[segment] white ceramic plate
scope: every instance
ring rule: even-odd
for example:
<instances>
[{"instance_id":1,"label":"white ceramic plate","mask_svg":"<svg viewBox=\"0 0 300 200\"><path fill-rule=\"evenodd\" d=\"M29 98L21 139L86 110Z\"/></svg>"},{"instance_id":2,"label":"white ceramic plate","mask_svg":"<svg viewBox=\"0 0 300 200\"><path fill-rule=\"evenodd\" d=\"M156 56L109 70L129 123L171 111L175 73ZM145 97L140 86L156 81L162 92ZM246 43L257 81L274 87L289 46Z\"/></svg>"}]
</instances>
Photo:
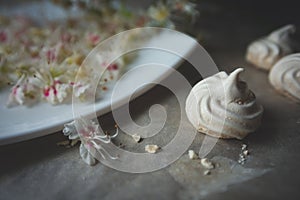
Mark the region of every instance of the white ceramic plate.
<instances>
[{"instance_id":1,"label":"white ceramic plate","mask_svg":"<svg viewBox=\"0 0 300 200\"><path fill-rule=\"evenodd\" d=\"M57 131L63 129L63 124L73 120L73 116L72 109L72 105L59 105L53 106L46 103L40 103L30 108L23 106L19 106L11 108L5 106L7 101L9 90L0 92L0 114L0 145L21 141L49 134ZM125 78L120 80L120 83L124 89L122 93L116 101L121 102L125 99L133 95L125 89L134 85L142 79L146 83L158 82L160 81L170 74L170 68L175 68L182 60L179 56L160 50L153 50L149 49L140 51L134 61L130 65L126 67L127 71L143 64L156 63L162 64L171 67L169 68L162 67L161 69L153 71L153 73L145 72L131 73ZM172 42L173 47L180 49L182 57L190 53L196 45L196 41L194 39L187 37L181 37L177 34L172 34L172 32L163 32L152 38L150 42L161 43ZM98 115L101 115L110 111L111 107L111 99L112 89L105 92L103 98L94 105ZM137 97L151 88L150 86L141 88L134 96Z\"/></svg>"}]
</instances>

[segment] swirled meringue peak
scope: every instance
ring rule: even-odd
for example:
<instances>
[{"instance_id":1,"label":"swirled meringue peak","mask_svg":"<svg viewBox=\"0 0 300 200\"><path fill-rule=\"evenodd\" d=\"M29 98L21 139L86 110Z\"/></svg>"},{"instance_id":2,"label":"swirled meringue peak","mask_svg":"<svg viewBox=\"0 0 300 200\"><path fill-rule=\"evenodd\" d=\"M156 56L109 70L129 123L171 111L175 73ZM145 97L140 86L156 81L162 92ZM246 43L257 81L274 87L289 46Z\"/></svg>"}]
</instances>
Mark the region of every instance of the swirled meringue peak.
<instances>
[{"instance_id":1,"label":"swirled meringue peak","mask_svg":"<svg viewBox=\"0 0 300 200\"><path fill-rule=\"evenodd\" d=\"M262 38L255 41L250 44L247 50L246 58L249 62L253 64L259 68L266 70L270 70L275 63L282 57L297 51L298 47L292 37L296 31L296 27L293 25L287 25L274 31L267 36Z\"/></svg>"},{"instance_id":2,"label":"swirled meringue peak","mask_svg":"<svg viewBox=\"0 0 300 200\"><path fill-rule=\"evenodd\" d=\"M269 80L271 84L276 90L298 102L300 102L300 53L295 53L297 54L292 54L285 57L284 57L277 62L271 70L269 74Z\"/></svg>"},{"instance_id":3,"label":"swirled meringue peak","mask_svg":"<svg viewBox=\"0 0 300 200\"><path fill-rule=\"evenodd\" d=\"M235 138L240 139L244 138L247 134L256 130L260 124L263 111L262 106L257 104L254 93L248 89L246 82L239 80L239 74L245 69L241 68L238 68L229 75L225 72L220 72L197 83L192 89L186 100L186 113L188 118L191 123L198 131L214 137L223 138Z\"/></svg>"}]
</instances>

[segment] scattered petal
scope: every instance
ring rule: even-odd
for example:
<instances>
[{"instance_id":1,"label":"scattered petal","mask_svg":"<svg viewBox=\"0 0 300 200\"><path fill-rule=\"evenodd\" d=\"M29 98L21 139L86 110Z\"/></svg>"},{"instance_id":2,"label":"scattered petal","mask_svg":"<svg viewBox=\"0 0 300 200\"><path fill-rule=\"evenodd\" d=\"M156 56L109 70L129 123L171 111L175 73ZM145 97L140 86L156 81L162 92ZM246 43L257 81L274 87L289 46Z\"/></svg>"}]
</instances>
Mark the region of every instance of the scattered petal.
<instances>
[{"instance_id":1,"label":"scattered petal","mask_svg":"<svg viewBox=\"0 0 300 200\"><path fill-rule=\"evenodd\" d=\"M93 157L85 147L82 143L80 146L80 150L79 148L81 158L83 159L85 163L92 166L96 164L97 160Z\"/></svg>"},{"instance_id":2,"label":"scattered petal","mask_svg":"<svg viewBox=\"0 0 300 200\"><path fill-rule=\"evenodd\" d=\"M72 121L72 122L65 124L64 125L63 133L66 137L67 135L70 140L74 140L79 139L79 135L76 129L75 125L75 121Z\"/></svg>"}]
</instances>

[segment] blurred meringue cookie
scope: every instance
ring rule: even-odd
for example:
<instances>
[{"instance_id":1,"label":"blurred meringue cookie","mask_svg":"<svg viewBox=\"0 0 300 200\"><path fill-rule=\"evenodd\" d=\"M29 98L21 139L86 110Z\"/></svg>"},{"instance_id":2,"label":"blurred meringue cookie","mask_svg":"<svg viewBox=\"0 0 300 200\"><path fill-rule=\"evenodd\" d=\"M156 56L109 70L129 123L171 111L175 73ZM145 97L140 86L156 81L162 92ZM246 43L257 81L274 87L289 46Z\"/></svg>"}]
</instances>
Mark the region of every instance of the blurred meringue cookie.
<instances>
[{"instance_id":1,"label":"blurred meringue cookie","mask_svg":"<svg viewBox=\"0 0 300 200\"><path fill-rule=\"evenodd\" d=\"M189 120L198 131L214 137L223 138L235 138L240 139L244 138L247 134L256 130L260 124L263 111L262 106L257 104L254 93L250 90L245 82L239 80L239 74L245 69L238 68L229 75L225 72L220 72L197 83L192 89L186 100L186 113Z\"/></svg>"},{"instance_id":2,"label":"blurred meringue cookie","mask_svg":"<svg viewBox=\"0 0 300 200\"><path fill-rule=\"evenodd\" d=\"M294 35L296 31L296 27L293 25L287 25L274 31L269 35L253 42L249 46L247 50L246 58L249 62L253 64L259 68L266 70L270 70L275 63L282 57L292 53L297 50L297 45L295 45L295 41L293 40L292 35Z\"/></svg>"},{"instance_id":3,"label":"blurred meringue cookie","mask_svg":"<svg viewBox=\"0 0 300 200\"><path fill-rule=\"evenodd\" d=\"M298 102L300 102L300 53L295 53L297 54L292 54L285 57L284 57L277 62L271 70L269 74L269 80L271 84L276 90Z\"/></svg>"}]
</instances>

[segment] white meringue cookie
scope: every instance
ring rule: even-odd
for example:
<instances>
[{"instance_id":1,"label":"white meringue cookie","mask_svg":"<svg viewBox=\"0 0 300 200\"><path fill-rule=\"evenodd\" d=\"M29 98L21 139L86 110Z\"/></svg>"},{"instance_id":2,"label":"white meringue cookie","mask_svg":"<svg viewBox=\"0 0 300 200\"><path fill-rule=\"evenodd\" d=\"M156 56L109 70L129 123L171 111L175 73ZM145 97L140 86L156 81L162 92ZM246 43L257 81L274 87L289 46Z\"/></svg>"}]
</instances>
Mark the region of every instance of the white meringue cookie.
<instances>
[{"instance_id":1,"label":"white meringue cookie","mask_svg":"<svg viewBox=\"0 0 300 200\"><path fill-rule=\"evenodd\" d=\"M297 54L292 54L285 57L284 57L277 62L271 70L269 74L269 80L272 85L280 92L285 95L288 96L297 101L300 102L300 53L295 53Z\"/></svg>"},{"instance_id":2,"label":"white meringue cookie","mask_svg":"<svg viewBox=\"0 0 300 200\"><path fill-rule=\"evenodd\" d=\"M245 82L239 80L239 75L243 70L242 68L238 68L228 76L225 72L220 72L197 83L192 89L186 100L186 113L189 120L196 129L200 132L202 132L211 136L223 138L233 138L242 139L249 133L257 129L260 124L263 111L263 107L256 103L256 99L254 93L250 90Z\"/></svg>"},{"instance_id":3,"label":"white meringue cookie","mask_svg":"<svg viewBox=\"0 0 300 200\"><path fill-rule=\"evenodd\" d=\"M296 52L297 48L291 36L297 31L294 25L287 25L274 31L269 35L253 42L249 46L247 50L246 59L251 63L255 65L259 68L266 70L270 70L275 63L282 57L291 53Z\"/></svg>"}]
</instances>

